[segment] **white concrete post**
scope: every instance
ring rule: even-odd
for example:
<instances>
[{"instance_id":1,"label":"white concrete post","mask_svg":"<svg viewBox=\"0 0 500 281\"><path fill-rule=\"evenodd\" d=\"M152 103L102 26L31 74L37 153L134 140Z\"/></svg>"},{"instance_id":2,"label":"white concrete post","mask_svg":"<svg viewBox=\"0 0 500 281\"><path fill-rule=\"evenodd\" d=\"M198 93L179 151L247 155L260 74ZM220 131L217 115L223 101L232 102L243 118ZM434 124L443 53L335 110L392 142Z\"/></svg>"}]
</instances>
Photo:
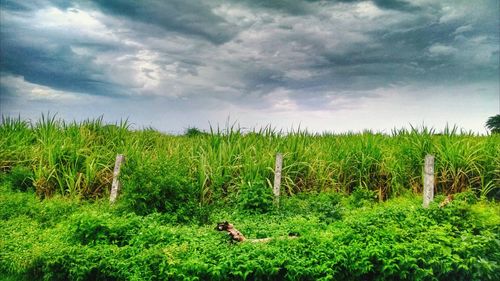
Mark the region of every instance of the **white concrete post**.
<instances>
[{"instance_id":1,"label":"white concrete post","mask_svg":"<svg viewBox=\"0 0 500 281\"><path fill-rule=\"evenodd\" d=\"M281 177L282 167L283 157L281 153L277 153L276 156L275 168L274 173L274 183L273 192L276 199L279 200L280 192Z\"/></svg>"},{"instance_id":2,"label":"white concrete post","mask_svg":"<svg viewBox=\"0 0 500 281\"><path fill-rule=\"evenodd\" d=\"M118 177L119 177L121 165L125 159L124 155L120 154L119 153L116 157L115 165L113 173L113 178L111 190L110 195L110 203L113 204L116 200L120 187L120 183Z\"/></svg>"},{"instance_id":3,"label":"white concrete post","mask_svg":"<svg viewBox=\"0 0 500 281\"><path fill-rule=\"evenodd\" d=\"M424 177L423 198L423 206L424 208L428 208L430 202L432 202L434 198L434 156L429 154L425 156Z\"/></svg>"}]
</instances>

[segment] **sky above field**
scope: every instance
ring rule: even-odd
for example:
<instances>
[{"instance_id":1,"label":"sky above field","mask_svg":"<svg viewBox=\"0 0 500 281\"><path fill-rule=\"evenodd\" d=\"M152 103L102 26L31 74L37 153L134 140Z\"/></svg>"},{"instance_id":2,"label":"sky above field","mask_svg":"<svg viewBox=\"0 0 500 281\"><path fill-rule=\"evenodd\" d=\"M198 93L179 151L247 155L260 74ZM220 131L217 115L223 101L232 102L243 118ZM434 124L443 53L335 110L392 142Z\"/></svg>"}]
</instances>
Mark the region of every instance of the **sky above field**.
<instances>
[{"instance_id":1,"label":"sky above field","mask_svg":"<svg viewBox=\"0 0 500 281\"><path fill-rule=\"evenodd\" d=\"M387 132L396 127L425 125L441 129L447 124L485 134L484 124L488 117L500 113L499 58L499 29L500 8L498 0L451 1L417 0L412 1L394 0L359 1L353 0L325 1L262 0L206 1L177 0L161 1L20 1L2 0L0 15L0 110L2 114L34 119L49 111L66 120L79 120L101 116L111 122L126 118L138 128L151 126L165 132L179 133L189 126L204 128L236 122L246 129L270 124L278 129L303 128L316 132L329 131L341 132L368 129Z\"/></svg>"}]
</instances>

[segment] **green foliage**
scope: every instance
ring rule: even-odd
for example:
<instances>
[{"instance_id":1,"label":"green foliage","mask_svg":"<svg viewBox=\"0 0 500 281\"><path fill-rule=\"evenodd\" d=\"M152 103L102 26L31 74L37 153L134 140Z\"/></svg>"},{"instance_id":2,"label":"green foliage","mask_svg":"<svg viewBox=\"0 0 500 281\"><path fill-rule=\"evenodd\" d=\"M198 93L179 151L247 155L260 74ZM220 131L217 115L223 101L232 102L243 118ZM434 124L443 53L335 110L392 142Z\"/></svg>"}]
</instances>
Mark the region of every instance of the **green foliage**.
<instances>
[{"instance_id":1,"label":"green foliage","mask_svg":"<svg viewBox=\"0 0 500 281\"><path fill-rule=\"evenodd\" d=\"M318 280L497 280L500 273L499 255L500 209L499 204L485 201L469 204L467 200L457 199L442 209L435 202L427 209L422 209L420 197L402 197L375 204L369 203L369 208L350 207L347 201L335 194L305 194L283 199L282 209L270 213L249 215L237 212L230 206L218 210L209 226L201 226L165 223L163 215L158 213L142 216L118 211L98 202L74 208L73 201L59 201L55 198L44 201L56 200L60 208L73 209L68 216L58 216L50 226L43 227L36 212L29 215L19 215L0 220L0 275L16 280ZM249 239L271 237L272 241L256 243L227 243L226 234L214 230L215 221L227 218ZM332 205L344 210L341 217L328 222L321 217ZM40 210L46 208L45 203L38 200L30 203L33 208ZM289 232L298 232L299 238L286 238ZM288 213L285 208L297 206L294 213ZM5 193L9 198L20 193ZM457 196L466 198L471 195Z\"/></svg>"},{"instance_id":2,"label":"green foliage","mask_svg":"<svg viewBox=\"0 0 500 281\"><path fill-rule=\"evenodd\" d=\"M39 205L36 203L40 200L33 194L21 193L20 192L12 193L10 185L5 185L5 183L0 191L0 219L7 220L18 216L27 215L29 216L38 213L38 209Z\"/></svg>"},{"instance_id":3,"label":"green foliage","mask_svg":"<svg viewBox=\"0 0 500 281\"><path fill-rule=\"evenodd\" d=\"M350 194L359 186L375 192L381 201L402 194L406 191L422 192L422 168L424 156L428 153L434 154L436 161L436 181L438 193L457 193L471 188L490 198L498 196L500 183L500 135L478 136L452 128L447 128L437 135L434 129L418 128L396 130L390 135L369 132L334 135L330 134L312 135L302 131L294 131L284 134L267 127L260 130L246 133L233 125L224 130L212 128L210 133L204 133L195 128L186 136L165 135L154 130L131 131L126 120L113 125L105 123L100 119L69 123L58 120L53 116L43 116L39 121L31 123L15 118L4 118L0 127L0 173L22 172L16 177L25 183L12 185L22 189L31 184L42 199L57 194L78 198L94 199L106 196L112 179L112 172L116 154L124 154L127 159L125 167L134 165L121 173L125 177L146 161L153 172L159 160L176 163L169 175L174 178L180 178L196 189L196 198L202 206L234 197L243 182L250 180L272 180L276 152L281 152L284 157L282 176L282 193L288 195L304 192L333 191Z\"/></svg>"},{"instance_id":4,"label":"green foliage","mask_svg":"<svg viewBox=\"0 0 500 281\"><path fill-rule=\"evenodd\" d=\"M500 135L477 136L447 127L440 135L427 128L395 131L390 135L372 133L333 135L313 135L300 131L283 134L268 127L248 134L233 126L225 130L211 130L210 134L194 134L190 137L165 135L153 130L131 131L126 120L110 126L100 119L68 124L51 116L44 116L35 123L4 117L0 128L0 275L15 280L406 280L497 280L500 273L500 207L487 199L498 198L500 182ZM421 207L421 179L423 160L427 152L436 156L436 199L427 210ZM273 238L267 243L227 243L227 235L213 230L214 223L225 220L232 222L248 239ZM126 159L121 172L122 191L115 206L110 206L107 199L116 154L124 154ZM282 195L279 204L274 203L271 186L276 152L283 152ZM457 194L452 202L441 209L438 204L448 194ZM299 238L287 238L288 233L299 233Z\"/></svg>"},{"instance_id":5,"label":"green foliage","mask_svg":"<svg viewBox=\"0 0 500 281\"><path fill-rule=\"evenodd\" d=\"M140 222L138 216L129 215L116 220L113 219L113 215L108 213L100 214L93 212L85 212L72 217L70 221L70 231L75 240L83 245L111 244L121 246L127 245L129 240L136 234Z\"/></svg>"},{"instance_id":6,"label":"green foliage","mask_svg":"<svg viewBox=\"0 0 500 281\"><path fill-rule=\"evenodd\" d=\"M157 212L161 212L170 215L172 221L185 222L191 220L198 210L197 192L184 175L188 172L183 170L178 164L162 157L158 159L149 161L147 160L139 163L129 162L124 170L124 176L122 177L123 187L123 194L122 203L135 213L143 215Z\"/></svg>"},{"instance_id":7,"label":"green foliage","mask_svg":"<svg viewBox=\"0 0 500 281\"><path fill-rule=\"evenodd\" d=\"M195 127L191 127L187 128L184 135L188 137L194 137L207 135L207 133L206 132L199 129Z\"/></svg>"},{"instance_id":8,"label":"green foliage","mask_svg":"<svg viewBox=\"0 0 500 281\"><path fill-rule=\"evenodd\" d=\"M372 191L365 188L359 187L353 191L348 200L349 204L354 207L361 207L370 203L372 203L376 201L377 197L376 192Z\"/></svg>"},{"instance_id":9,"label":"green foliage","mask_svg":"<svg viewBox=\"0 0 500 281\"><path fill-rule=\"evenodd\" d=\"M342 208L340 202L341 195L333 193L323 193L318 196L316 201L311 206L313 210L319 214L320 221L327 223L331 223L338 220L342 219Z\"/></svg>"},{"instance_id":10,"label":"green foliage","mask_svg":"<svg viewBox=\"0 0 500 281\"><path fill-rule=\"evenodd\" d=\"M243 209L250 212L262 213L270 211L273 207L273 197L272 188L264 181L262 180L246 181L241 188L239 196L239 203L242 208Z\"/></svg>"},{"instance_id":11,"label":"green foliage","mask_svg":"<svg viewBox=\"0 0 500 281\"><path fill-rule=\"evenodd\" d=\"M454 200L456 201L460 201L464 202L468 204L474 204L478 202L478 199L476 195L473 191L467 191L465 192L459 193L454 196Z\"/></svg>"},{"instance_id":12,"label":"green foliage","mask_svg":"<svg viewBox=\"0 0 500 281\"><path fill-rule=\"evenodd\" d=\"M489 117L486 123L486 127L490 130L492 134L495 133L500 133L500 114L497 114L497 115Z\"/></svg>"},{"instance_id":13,"label":"green foliage","mask_svg":"<svg viewBox=\"0 0 500 281\"><path fill-rule=\"evenodd\" d=\"M30 168L18 165L18 166L13 167L6 176L5 175L4 181L9 182L13 186L12 187L17 189L20 191L27 191L33 188L33 172Z\"/></svg>"},{"instance_id":14,"label":"green foliage","mask_svg":"<svg viewBox=\"0 0 500 281\"><path fill-rule=\"evenodd\" d=\"M322 193L304 193L285 198L280 199L280 208L277 212L278 214L290 216L290 215L301 214L309 216L314 216L318 218L320 222L328 224L341 219L342 217L343 208L341 202L343 197L339 193L329 192Z\"/></svg>"}]
</instances>

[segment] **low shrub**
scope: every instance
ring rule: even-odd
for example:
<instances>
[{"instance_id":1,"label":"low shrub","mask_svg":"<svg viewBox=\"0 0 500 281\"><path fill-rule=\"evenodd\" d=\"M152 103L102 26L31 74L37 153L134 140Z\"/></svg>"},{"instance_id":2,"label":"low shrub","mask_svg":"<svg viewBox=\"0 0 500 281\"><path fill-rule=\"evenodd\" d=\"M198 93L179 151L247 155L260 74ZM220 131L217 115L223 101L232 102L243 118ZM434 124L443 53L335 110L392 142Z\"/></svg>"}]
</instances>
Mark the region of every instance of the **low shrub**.
<instances>
[{"instance_id":1,"label":"low shrub","mask_svg":"<svg viewBox=\"0 0 500 281\"><path fill-rule=\"evenodd\" d=\"M264 213L272 210L273 206L273 197L272 188L268 185L266 181L262 180L254 180L245 182L241 187L238 200L241 208L246 211L256 213Z\"/></svg>"},{"instance_id":2,"label":"low shrub","mask_svg":"<svg viewBox=\"0 0 500 281\"><path fill-rule=\"evenodd\" d=\"M191 221L196 218L200 211L200 205L198 201L196 189L186 176L187 172L179 171L181 166L165 159L158 160L140 163L127 163L124 174L122 178L123 186L123 195L121 199L121 204L129 210L141 215L145 215L157 212L168 214L173 222L186 222Z\"/></svg>"},{"instance_id":3,"label":"low shrub","mask_svg":"<svg viewBox=\"0 0 500 281\"><path fill-rule=\"evenodd\" d=\"M301 215L317 216L319 220L328 224L342 219L342 213L344 208L341 203L343 197L341 194L332 192L327 192L323 193L304 193L293 196L280 199L280 208L278 211L279 214L285 215L303 214Z\"/></svg>"},{"instance_id":4,"label":"low shrub","mask_svg":"<svg viewBox=\"0 0 500 281\"><path fill-rule=\"evenodd\" d=\"M23 192L34 189L33 183L33 179L34 175L32 170L28 167L17 165L12 168L9 172L3 175L3 181L9 183L14 191L23 191Z\"/></svg>"},{"instance_id":5,"label":"low shrub","mask_svg":"<svg viewBox=\"0 0 500 281\"><path fill-rule=\"evenodd\" d=\"M376 201L378 197L377 196L376 192L362 187L358 187L353 191L349 197L348 201L350 206L355 207L361 207L365 205L370 204Z\"/></svg>"}]
</instances>

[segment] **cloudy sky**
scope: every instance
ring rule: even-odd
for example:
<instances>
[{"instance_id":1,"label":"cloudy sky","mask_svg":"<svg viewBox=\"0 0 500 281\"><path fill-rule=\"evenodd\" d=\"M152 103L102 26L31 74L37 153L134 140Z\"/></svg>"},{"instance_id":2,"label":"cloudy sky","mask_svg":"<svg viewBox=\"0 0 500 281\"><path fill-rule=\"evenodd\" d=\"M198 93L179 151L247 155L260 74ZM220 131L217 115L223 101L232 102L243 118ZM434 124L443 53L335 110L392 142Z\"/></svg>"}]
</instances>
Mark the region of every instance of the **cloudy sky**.
<instances>
[{"instance_id":1,"label":"cloudy sky","mask_svg":"<svg viewBox=\"0 0 500 281\"><path fill-rule=\"evenodd\" d=\"M484 134L487 117L500 113L499 58L499 28L500 8L498 0L412 0L337 1L261 0L195 0L137 1L133 0L99 1L22 1L0 0L0 110L2 114L34 119L49 111L69 121L102 116L110 123L127 117L138 128L149 125L166 132L182 132L188 125L207 129L210 124L223 126L228 119L248 128L270 125L286 129L299 126L317 132L371 129L388 132L395 127L424 124L440 129L447 123Z\"/></svg>"}]
</instances>

